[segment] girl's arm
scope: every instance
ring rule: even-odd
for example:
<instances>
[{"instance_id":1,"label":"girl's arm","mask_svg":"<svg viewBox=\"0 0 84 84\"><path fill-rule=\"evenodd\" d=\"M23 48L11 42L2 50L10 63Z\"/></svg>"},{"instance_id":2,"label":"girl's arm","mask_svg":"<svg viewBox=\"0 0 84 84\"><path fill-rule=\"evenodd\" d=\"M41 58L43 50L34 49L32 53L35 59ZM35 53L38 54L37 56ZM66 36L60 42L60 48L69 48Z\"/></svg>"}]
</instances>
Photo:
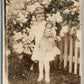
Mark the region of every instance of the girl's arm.
<instances>
[{"instance_id":1,"label":"girl's arm","mask_svg":"<svg viewBox=\"0 0 84 84\"><path fill-rule=\"evenodd\" d=\"M56 34L57 34L54 28L53 28L51 32L49 33L51 33L51 37L55 39L56 41Z\"/></svg>"}]
</instances>

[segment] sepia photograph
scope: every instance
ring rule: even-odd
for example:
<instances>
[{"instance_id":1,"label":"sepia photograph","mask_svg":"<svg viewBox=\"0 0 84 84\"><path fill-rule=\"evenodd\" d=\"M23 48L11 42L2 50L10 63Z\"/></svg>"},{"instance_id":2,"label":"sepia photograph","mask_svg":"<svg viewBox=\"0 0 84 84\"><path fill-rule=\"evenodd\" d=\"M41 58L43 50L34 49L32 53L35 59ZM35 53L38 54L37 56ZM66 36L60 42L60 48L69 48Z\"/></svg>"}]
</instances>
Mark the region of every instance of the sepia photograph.
<instances>
[{"instance_id":1,"label":"sepia photograph","mask_svg":"<svg viewBox=\"0 0 84 84\"><path fill-rule=\"evenodd\" d=\"M2 83L5 84L82 84L82 57L82 30L82 0L2 0L2 6L3 10L2 19L3 26L2 29L3 34L2 39L3 39L2 44L3 44L2 51L2 69L2 78Z\"/></svg>"}]
</instances>

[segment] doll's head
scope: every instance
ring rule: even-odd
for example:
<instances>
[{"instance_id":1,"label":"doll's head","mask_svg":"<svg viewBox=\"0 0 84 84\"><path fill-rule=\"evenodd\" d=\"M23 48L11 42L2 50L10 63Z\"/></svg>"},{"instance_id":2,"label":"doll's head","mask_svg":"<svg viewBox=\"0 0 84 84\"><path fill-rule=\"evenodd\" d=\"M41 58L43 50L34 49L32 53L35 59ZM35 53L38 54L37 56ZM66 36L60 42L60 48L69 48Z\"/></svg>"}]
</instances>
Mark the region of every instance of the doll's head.
<instances>
[{"instance_id":1,"label":"doll's head","mask_svg":"<svg viewBox=\"0 0 84 84\"><path fill-rule=\"evenodd\" d=\"M23 29L23 33L26 33L26 29Z\"/></svg>"},{"instance_id":2,"label":"doll's head","mask_svg":"<svg viewBox=\"0 0 84 84\"><path fill-rule=\"evenodd\" d=\"M54 34L52 33L54 29L54 23L50 22L52 21L47 21L45 27L44 36L48 38L54 37L52 35Z\"/></svg>"},{"instance_id":3,"label":"doll's head","mask_svg":"<svg viewBox=\"0 0 84 84\"><path fill-rule=\"evenodd\" d=\"M39 22L44 21L45 15L44 16L44 11L43 7L37 7L34 13L36 20L37 21Z\"/></svg>"},{"instance_id":4,"label":"doll's head","mask_svg":"<svg viewBox=\"0 0 84 84\"><path fill-rule=\"evenodd\" d=\"M52 21L47 21L47 22L45 26L46 28L51 29L55 26L54 25Z\"/></svg>"}]
</instances>

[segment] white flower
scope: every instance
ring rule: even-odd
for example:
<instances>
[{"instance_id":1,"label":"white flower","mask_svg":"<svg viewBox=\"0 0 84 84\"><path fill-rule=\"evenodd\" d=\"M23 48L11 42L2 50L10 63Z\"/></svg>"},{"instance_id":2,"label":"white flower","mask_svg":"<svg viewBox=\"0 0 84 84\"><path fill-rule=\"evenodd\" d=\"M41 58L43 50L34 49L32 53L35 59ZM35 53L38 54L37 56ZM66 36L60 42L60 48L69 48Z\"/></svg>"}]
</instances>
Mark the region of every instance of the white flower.
<instances>
[{"instance_id":1,"label":"white flower","mask_svg":"<svg viewBox=\"0 0 84 84\"><path fill-rule=\"evenodd\" d=\"M23 45L21 41L20 43L14 44L13 47L14 51L19 54L21 54L22 53L24 49L23 50Z\"/></svg>"},{"instance_id":2,"label":"white flower","mask_svg":"<svg viewBox=\"0 0 84 84\"><path fill-rule=\"evenodd\" d=\"M21 11L19 10L13 10L13 14L15 14L15 15L19 13Z\"/></svg>"},{"instance_id":3,"label":"white flower","mask_svg":"<svg viewBox=\"0 0 84 84\"><path fill-rule=\"evenodd\" d=\"M55 13L58 15L60 15L60 12Z\"/></svg>"},{"instance_id":4,"label":"white flower","mask_svg":"<svg viewBox=\"0 0 84 84\"><path fill-rule=\"evenodd\" d=\"M27 11L33 13L35 10L35 8L32 4L31 6L27 6Z\"/></svg>"},{"instance_id":5,"label":"white flower","mask_svg":"<svg viewBox=\"0 0 84 84\"><path fill-rule=\"evenodd\" d=\"M71 35L75 34L75 31L70 31L70 35Z\"/></svg>"},{"instance_id":6,"label":"white flower","mask_svg":"<svg viewBox=\"0 0 84 84\"><path fill-rule=\"evenodd\" d=\"M26 18L28 14L28 12L26 11L24 11L24 17Z\"/></svg>"},{"instance_id":7,"label":"white flower","mask_svg":"<svg viewBox=\"0 0 84 84\"><path fill-rule=\"evenodd\" d=\"M78 9L75 8L73 8L72 11L74 12Z\"/></svg>"},{"instance_id":8,"label":"white flower","mask_svg":"<svg viewBox=\"0 0 84 84\"><path fill-rule=\"evenodd\" d=\"M17 40L21 39L23 37L21 32L19 32L14 35L14 39Z\"/></svg>"},{"instance_id":9,"label":"white flower","mask_svg":"<svg viewBox=\"0 0 84 84\"><path fill-rule=\"evenodd\" d=\"M29 30L29 27L26 27L26 30Z\"/></svg>"},{"instance_id":10,"label":"white flower","mask_svg":"<svg viewBox=\"0 0 84 84\"><path fill-rule=\"evenodd\" d=\"M65 13L69 13L71 11L69 9L65 9L64 12Z\"/></svg>"},{"instance_id":11,"label":"white flower","mask_svg":"<svg viewBox=\"0 0 84 84\"><path fill-rule=\"evenodd\" d=\"M25 17L22 21L22 23L26 23L27 21L27 19Z\"/></svg>"},{"instance_id":12,"label":"white flower","mask_svg":"<svg viewBox=\"0 0 84 84\"><path fill-rule=\"evenodd\" d=\"M23 23L27 22L27 17L26 19L27 14L23 14L26 12L24 11L23 11L19 13L17 19L17 21L21 22L19 23Z\"/></svg>"},{"instance_id":13,"label":"white flower","mask_svg":"<svg viewBox=\"0 0 84 84\"><path fill-rule=\"evenodd\" d=\"M80 5L79 2L75 1L74 2L74 6L79 6Z\"/></svg>"},{"instance_id":14,"label":"white flower","mask_svg":"<svg viewBox=\"0 0 84 84\"><path fill-rule=\"evenodd\" d=\"M12 9L18 9L16 10L23 8L24 6L24 4L22 0L12 0L10 1L11 5L10 3ZM18 4L17 5L17 3L18 3Z\"/></svg>"},{"instance_id":15,"label":"white flower","mask_svg":"<svg viewBox=\"0 0 84 84\"><path fill-rule=\"evenodd\" d=\"M67 25L66 24L65 26L63 26L61 31L66 34L66 32L67 34L69 29Z\"/></svg>"},{"instance_id":16,"label":"white flower","mask_svg":"<svg viewBox=\"0 0 84 84\"><path fill-rule=\"evenodd\" d=\"M34 5L35 9L38 7L43 7L39 4L41 3L36 2Z\"/></svg>"},{"instance_id":17,"label":"white flower","mask_svg":"<svg viewBox=\"0 0 84 84\"><path fill-rule=\"evenodd\" d=\"M31 32L30 31L30 28L26 27L27 33Z\"/></svg>"},{"instance_id":18,"label":"white flower","mask_svg":"<svg viewBox=\"0 0 84 84\"><path fill-rule=\"evenodd\" d=\"M76 35L79 40L81 40L81 29L76 31Z\"/></svg>"},{"instance_id":19,"label":"white flower","mask_svg":"<svg viewBox=\"0 0 84 84\"><path fill-rule=\"evenodd\" d=\"M27 6L27 11L28 11L32 13L34 12L37 7L42 7L37 1L35 4Z\"/></svg>"},{"instance_id":20,"label":"white flower","mask_svg":"<svg viewBox=\"0 0 84 84\"><path fill-rule=\"evenodd\" d=\"M74 15L76 13L72 11L71 14Z\"/></svg>"},{"instance_id":21,"label":"white flower","mask_svg":"<svg viewBox=\"0 0 84 84\"><path fill-rule=\"evenodd\" d=\"M26 31L26 29L23 29L24 34Z\"/></svg>"},{"instance_id":22,"label":"white flower","mask_svg":"<svg viewBox=\"0 0 84 84\"><path fill-rule=\"evenodd\" d=\"M13 20L13 23L16 24L16 22L17 21Z\"/></svg>"},{"instance_id":23,"label":"white flower","mask_svg":"<svg viewBox=\"0 0 84 84\"><path fill-rule=\"evenodd\" d=\"M35 16L32 16L32 21L35 21L36 20Z\"/></svg>"},{"instance_id":24,"label":"white flower","mask_svg":"<svg viewBox=\"0 0 84 84\"><path fill-rule=\"evenodd\" d=\"M52 0L39 0L40 3L44 5L49 5L51 1Z\"/></svg>"},{"instance_id":25,"label":"white flower","mask_svg":"<svg viewBox=\"0 0 84 84\"><path fill-rule=\"evenodd\" d=\"M55 11L54 7L52 10L53 11Z\"/></svg>"},{"instance_id":26,"label":"white flower","mask_svg":"<svg viewBox=\"0 0 84 84\"><path fill-rule=\"evenodd\" d=\"M54 17L58 23L61 22L62 22L62 15L61 17L60 12L56 12L58 13L54 14Z\"/></svg>"},{"instance_id":27,"label":"white flower","mask_svg":"<svg viewBox=\"0 0 84 84\"><path fill-rule=\"evenodd\" d=\"M16 33L16 31L13 31L14 36Z\"/></svg>"},{"instance_id":28,"label":"white flower","mask_svg":"<svg viewBox=\"0 0 84 84\"><path fill-rule=\"evenodd\" d=\"M75 28L77 27L72 27L70 31L70 35L71 35L75 34L77 29Z\"/></svg>"},{"instance_id":29,"label":"white flower","mask_svg":"<svg viewBox=\"0 0 84 84\"><path fill-rule=\"evenodd\" d=\"M28 42L29 44L29 40L26 34L24 35L23 36L23 40L22 38L23 44L26 44Z\"/></svg>"},{"instance_id":30,"label":"white flower","mask_svg":"<svg viewBox=\"0 0 84 84\"><path fill-rule=\"evenodd\" d=\"M23 25L24 24L20 23L20 26L23 27Z\"/></svg>"}]
</instances>

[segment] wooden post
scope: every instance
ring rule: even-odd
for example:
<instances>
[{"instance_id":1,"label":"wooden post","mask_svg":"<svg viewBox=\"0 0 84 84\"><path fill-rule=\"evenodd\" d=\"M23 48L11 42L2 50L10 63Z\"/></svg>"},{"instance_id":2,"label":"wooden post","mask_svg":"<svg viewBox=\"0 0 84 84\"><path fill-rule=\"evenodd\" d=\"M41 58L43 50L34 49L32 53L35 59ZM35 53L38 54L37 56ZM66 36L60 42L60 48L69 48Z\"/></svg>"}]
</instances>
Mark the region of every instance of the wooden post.
<instances>
[{"instance_id":1,"label":"wooden post","mask_svg":"<svg viewBox=\"0 0 84 84\"><path fill-rule=\"evenodd\" d=\"M65 40L64 44L65 42L64 47L64 67L66 70L67 64L67 38L66 36Z\"/></svg>"},{"instance_id":2,"label":"wooden post","mask_svg":"<svg viewBox=\"0 0 84 84\"><path fill-rule=\"evenodd\" d=\"M71 36L70 39L70 48L69 46L70 50L69 53L70 51L69 60L69 71L71 74L72 70L72 64L73 60L72 62L73 54L73 40Z\"/></svg>"},{"instance_id":3,"label":"wooden post","mask_svg":"<svg viewBox=\"0 0 84 84\"><path fill-rule=\"evenodd\" d=\"M82 17L83 17L82 12L82 6L83 8L82 4L83 2L84 1L80 0L80 17L79 15L80 19L80 22L81 26L80 24L81 34L80 47L80 69L79 73L81 77L81 81L80 84L83 84L83 70L82 72L83 67L82 69L83 65L82 66L83 61L82 63L83 58L82 55L83 57L82 51L83 53L83 46L82 48L83 44L82 46L83 42L82 44L83 40L82 41L83 37L82 39L83 34L83 30L82 23L83 25L82 20L83 22Z\"/></svg>"},{"instance_id":4,"label":"wooden post","mask_svg":"<svg viewBox=\"0 0 84 84\"><path fill-rule=\"evenodd\" d=\"M77 43L75 43L75 61L74 65L75 63L74 70L74 74L77 74L77 65L78 61L77 63L78 54L78 50Z\"/></svg>"},{"instance_id":5,"label":"wooden post","mask_svg":"<svg viewBox=\"0 0 84 84\"><path fill-rule=\"evenodd\" d=\"M63 57L62 59L63 53L62 54L63 50L62 52L63 48L63 44L61 43L64 41L61 41L59 47L61 48L59 48L61 52L59 59L60 59L60 62L62 62L62 61Z\"/></svg>"}]
</instances>

